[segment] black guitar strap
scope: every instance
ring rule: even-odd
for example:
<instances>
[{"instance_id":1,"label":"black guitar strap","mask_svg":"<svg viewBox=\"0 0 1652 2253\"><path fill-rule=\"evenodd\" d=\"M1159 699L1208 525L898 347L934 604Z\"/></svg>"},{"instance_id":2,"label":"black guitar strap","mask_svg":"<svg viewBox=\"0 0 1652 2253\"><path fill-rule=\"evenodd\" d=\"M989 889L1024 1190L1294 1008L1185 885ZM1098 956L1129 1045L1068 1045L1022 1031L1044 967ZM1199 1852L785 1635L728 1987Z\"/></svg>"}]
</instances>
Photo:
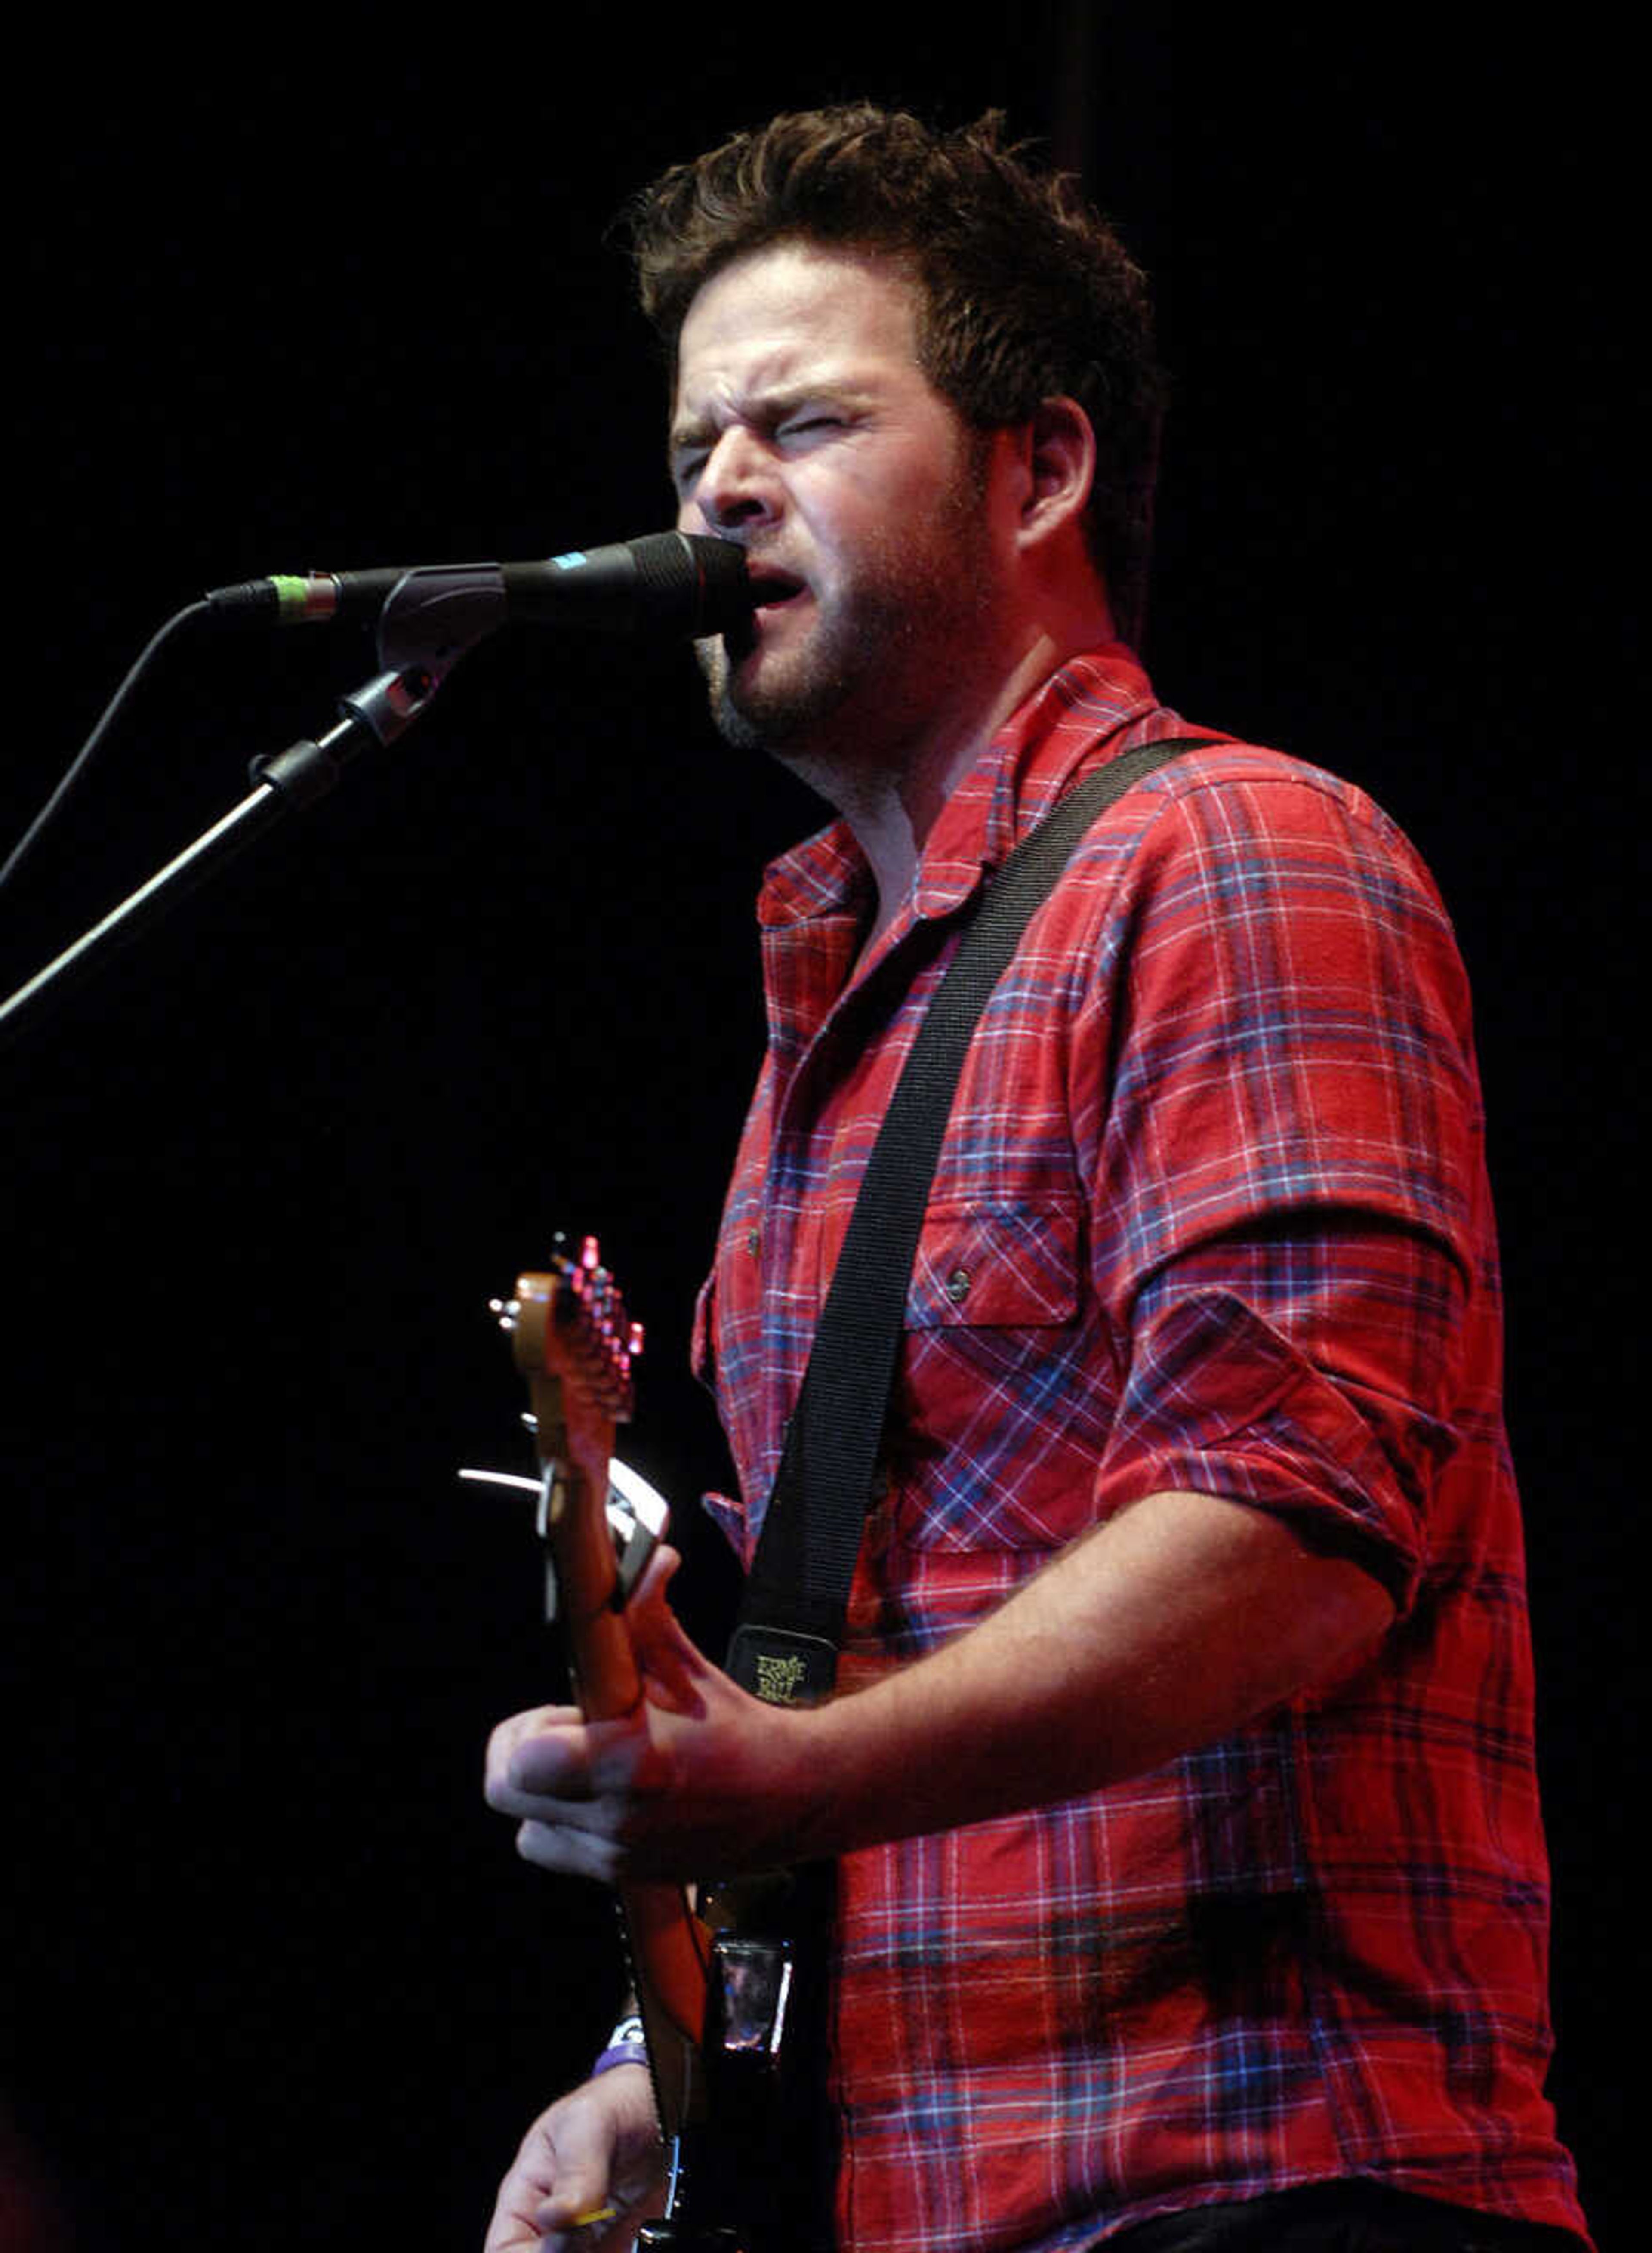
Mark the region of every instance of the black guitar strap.
<instances>
[{"instance_id":1,"label":"black guitar strap","mask_svg":"<svg viewBox=\"0 0 1652 2253\"><path fill-rule=\"evenodd\" d=\"M1079 781L1009 855L974 916L919 1029L875 1143L811 1352L728 1655L728 1671L745 1689L773 1704L817 1703L832 1691L849 1592L871 1492L919 1233L961 1066L976 1025L1032 917L1098 818L1143 778L1183 750L1223 739L1178 736L1137 746Z\"/></svg>"}]
</instances>

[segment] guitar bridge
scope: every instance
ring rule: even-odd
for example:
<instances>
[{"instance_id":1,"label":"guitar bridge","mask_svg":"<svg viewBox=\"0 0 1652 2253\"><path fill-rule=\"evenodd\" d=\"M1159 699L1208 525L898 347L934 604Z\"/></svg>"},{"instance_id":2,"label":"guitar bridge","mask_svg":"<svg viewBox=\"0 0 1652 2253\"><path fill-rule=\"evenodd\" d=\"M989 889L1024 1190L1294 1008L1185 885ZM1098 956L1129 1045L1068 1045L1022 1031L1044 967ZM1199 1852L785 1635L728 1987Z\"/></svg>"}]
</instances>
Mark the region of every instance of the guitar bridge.
<instances>
[{"instance_id":1,"label":"guitar bridge","mask_svg":"<svg viewBox=\"0 0 1652 2253\"><path fill-rule=\"evenodd\" d=\"M754 2071L771 2073L778 2068L794 1974L791 1942L780 1938L747 1937L724 1932L714 1936L708 2011L708 2036L728 2069L743 2076Z\"/></svg>"}]
</instances>

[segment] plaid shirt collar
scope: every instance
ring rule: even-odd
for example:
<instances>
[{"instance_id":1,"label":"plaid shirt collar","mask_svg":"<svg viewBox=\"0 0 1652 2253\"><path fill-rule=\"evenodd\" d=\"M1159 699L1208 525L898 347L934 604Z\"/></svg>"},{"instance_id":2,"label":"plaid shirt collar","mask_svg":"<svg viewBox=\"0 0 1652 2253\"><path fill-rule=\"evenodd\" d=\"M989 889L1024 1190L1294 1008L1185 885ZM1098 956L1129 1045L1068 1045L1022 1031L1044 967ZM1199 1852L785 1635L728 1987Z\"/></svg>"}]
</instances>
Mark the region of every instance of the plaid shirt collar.
<instances>
[{"instance_id":1,"label":"plaid shirt collar","mask_svg":"<svg viewBox=\"0 0 1652 2253\"><path fill-rule=\"evenodd\" d=\"M996 868L1065 788L1075 767L1094 747L1155 708L1146 670L1123 645L1112 645L1070 659L1011 716L946 801L926 842L910 898L890 930L891 942L913 921L946 915L965 901L986 869ZM847 822L840 819L770 865L766 872L757 914L763 930L847 916L857 922L871 900L871 871Z\"/></svg>"}]
</instances>

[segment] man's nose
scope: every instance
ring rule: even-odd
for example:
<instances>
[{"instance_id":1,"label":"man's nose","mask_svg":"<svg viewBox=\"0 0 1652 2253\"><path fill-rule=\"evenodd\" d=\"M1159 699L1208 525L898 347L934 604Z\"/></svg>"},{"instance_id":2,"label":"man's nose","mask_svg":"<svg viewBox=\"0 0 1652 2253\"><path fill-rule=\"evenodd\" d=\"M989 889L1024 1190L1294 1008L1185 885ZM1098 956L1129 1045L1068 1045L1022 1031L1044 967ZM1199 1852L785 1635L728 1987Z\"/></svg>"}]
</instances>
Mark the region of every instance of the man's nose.
<instances>
[{"instance_id":1,"label":"man's nose","mask_svg":"<svg viewBox=\"0 0 1652 2253\"><path fill-rule=\"evenodd\" d=\"M769 450L753 433L734 428L721 434L702 468L694 497L705 522L714 531L724 533L775 520L781 511L781 496Z\"/></svg>"}]
</instances>

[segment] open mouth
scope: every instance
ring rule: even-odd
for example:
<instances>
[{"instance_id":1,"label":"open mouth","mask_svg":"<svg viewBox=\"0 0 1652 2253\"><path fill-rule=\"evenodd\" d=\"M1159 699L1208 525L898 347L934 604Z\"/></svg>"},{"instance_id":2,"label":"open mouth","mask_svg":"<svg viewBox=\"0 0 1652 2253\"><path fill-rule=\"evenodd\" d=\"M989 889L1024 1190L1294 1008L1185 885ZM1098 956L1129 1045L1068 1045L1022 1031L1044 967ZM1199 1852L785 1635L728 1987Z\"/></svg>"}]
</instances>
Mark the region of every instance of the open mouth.
<instances>
[{"instance_id":1,"label":"open mouth","mask_svg":"<svg viewBox=\"0 0 1652 2253\"><path fill-rule=\"evenodd\" d=\"M805 582L795 576L756 566L751 568L750 580L756 593L756 608L765 609L778 607L795 599L805 591Z\"/></svg>"}]
</instances>

